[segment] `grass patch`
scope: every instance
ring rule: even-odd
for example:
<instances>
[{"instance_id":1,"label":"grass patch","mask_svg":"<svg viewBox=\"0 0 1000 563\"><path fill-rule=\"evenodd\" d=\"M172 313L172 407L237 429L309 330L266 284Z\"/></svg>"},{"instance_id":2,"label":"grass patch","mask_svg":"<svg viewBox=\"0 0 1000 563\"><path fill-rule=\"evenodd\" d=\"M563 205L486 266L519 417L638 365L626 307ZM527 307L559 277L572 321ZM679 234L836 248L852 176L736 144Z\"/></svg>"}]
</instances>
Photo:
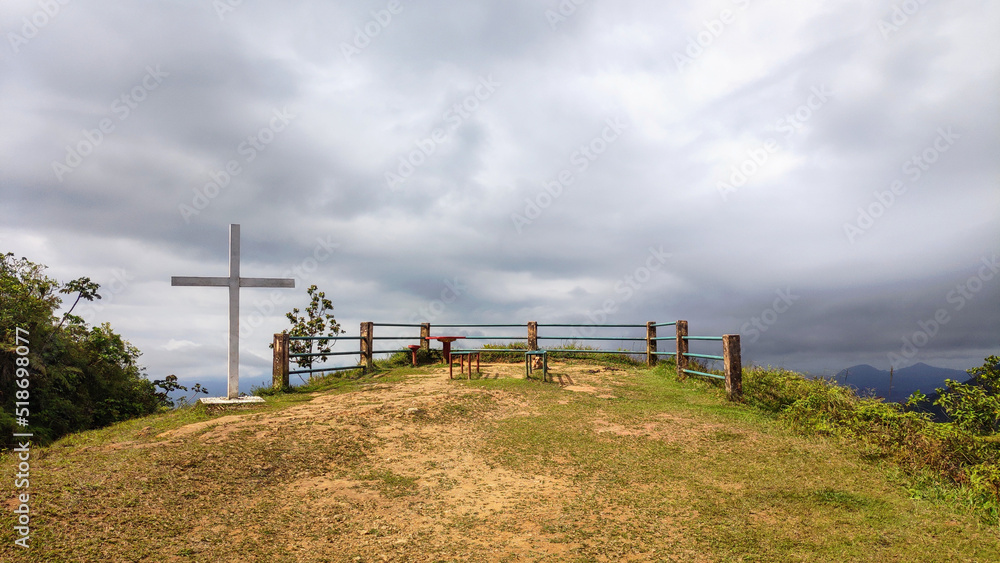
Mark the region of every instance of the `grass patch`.
<instances>
[{"instance_id":1,"label":"grass patch","mask_svg":"<svg viewBox=\"0 0 1000 563\"><path fill-rule=\"evenodd\" d=\"M380 492L387 497L391 498L405 496L414 494L417 489L417 479L414 477L409 477L397 474L390 470L384 470L380 471L370 472L358 476L362 480L372 481Z\"/></svg>"},{"instance_id":2,"label":"grass patch","mask_svg":"<svg viewBox=\"0 0 1000 563\"><path fill-rule=\"evenodd\" d=\"M898 403L886 403L880 399L857 396L853 390L823 380L807 379L800 375L781 370L755 368L744 371L745 402L772 415L797 432L842 438L864 459L874 463L887 462L897 467L921 487L931 486L932 490L950 486L957 488L947 496L963 499L962 504L972 505L986 524L1000 524L1000 445L990 436L977 435L957 423L933 423L928 414L913 411ZM927 495L941 497L941 490L936 490Z\"/></svg>"},{"instance_id":3,"label":"grass patch","mask_svg":"<svg viewBox=\"0 0 1000 563\"><path fill-rule=\"evenodd\" d=\"M853 408L849 419L884 424L885 414L811 382L747 370L745 403L730 403L718 382L694 377L678 381L671 361L654 368L613 363L587 363L587 359L559 360L555 371L575 380L572 388L518 377L449 381L442 366L404 367L360 378L319 377L305 387L272 395L260 410L211 412L193 407L74 436L32 452L33 521L32 551L14 551L12 512L0 513L0 559L29 561L228 560L313 561L368 560L482 560L938 561L995 560L1000 530L983 524L948 482L929 472L912 472L890 455L874 455L881 441L847 433L840 415ZM11 481L0 481L0 494L13 498ZM0 462L9 468L14 461L8 454ZM876 428L872 435L894 435Z\"/></svg>"},{"instance_id":4,"label":"grass patch","mask_svg":"<svg viewBox=\"0 0 1000 563\"><path fill-rule=\"evenodd\" d=\"M986 554L986 545L967 544L962 535L940 520L941 505L934 503L915 508L905 491L885 482L880 471L838 443L804 437L743 406L720 403L722 392L712 383L659 377L659 370L637 372L635 384L622 401L609 403L587 396L567 404L547 403L541 416L519 417L501 422L481 451L503 466L570 479L581 492L549 526L560 541L579 542L581 529L603 529L601 543L577 553L582 559L601 557L607 547L622 557L632 552L616 543L627 538L634 551L653 553L668 540L649 522L681 522L693 529L702 547L695 551L715 560L787 560L804 553L814 560L863 560L878 559L937 560L937 555L913 552L928 528L941 534L934 543L964 553ZM649 429L657 413L672 415ZM544 401L551 398L541 393L534 398ZM954 515L955 506L943 511Z\"/></svg>"}]
</instances>

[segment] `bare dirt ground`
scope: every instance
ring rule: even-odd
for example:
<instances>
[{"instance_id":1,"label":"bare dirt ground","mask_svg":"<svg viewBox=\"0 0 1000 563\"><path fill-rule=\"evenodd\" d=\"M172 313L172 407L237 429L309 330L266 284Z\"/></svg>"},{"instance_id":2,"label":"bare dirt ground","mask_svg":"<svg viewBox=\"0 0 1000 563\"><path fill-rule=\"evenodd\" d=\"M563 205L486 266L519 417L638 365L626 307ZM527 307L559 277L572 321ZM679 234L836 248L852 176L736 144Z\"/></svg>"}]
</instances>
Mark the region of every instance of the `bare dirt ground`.
<instances>
[{"instance_id":1,"label":"bare dirt ground","mask_svg":"<svg viewBox=\"0 0 1000 563\"><path fill-rule=\"evenodd\" d=\"M280 492L276 505L290 508L300 519L291 535L278 539L301 560L407 561L440 560L567 560L578 545L552 533L551 522L558 522L564 506L578 496L579 488L568 478L505 468L476 453L486 422L538 414L537 408L520 394L494 389L471 388L450 379L444 366L400 383L378 384L348 394L320 395L310 402L261 417L233 415L185 426L161 434L166 443L195 440L211 446L241 435L258 441L323 439L332 432L366 435L374 446L367 458L367 474L349 476L338 468L293 478ZM553 383L565 393L557 402L567 405L580 393L613 399L617 382L626 372L616 368L552 363ZM594 417L592 432L625 435L665 434L664 428L687 426L682 419L653 421L639 428L625 428ZM523 364L483 364L481 378L523 378ZM227 531L241 536L252 530ZM687 560L701 559L690 552Z\"/></svg>"}]
</instances>

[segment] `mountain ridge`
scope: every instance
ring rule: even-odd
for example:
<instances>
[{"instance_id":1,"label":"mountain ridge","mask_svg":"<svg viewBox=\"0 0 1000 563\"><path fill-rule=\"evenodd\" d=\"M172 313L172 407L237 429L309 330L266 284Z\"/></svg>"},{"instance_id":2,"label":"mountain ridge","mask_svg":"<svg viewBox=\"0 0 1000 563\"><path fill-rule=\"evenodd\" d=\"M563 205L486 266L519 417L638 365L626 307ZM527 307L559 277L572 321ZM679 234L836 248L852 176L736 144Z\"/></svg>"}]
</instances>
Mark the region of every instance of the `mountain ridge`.
<instances>
[{"instance_id":1,"label":"mountain ridge","mask_svg":"<svg viewBox=\"0 0 1000 563\"><path fill-rule=\"evenodd\" d=\"M867 364L859 364L840 371L832 378L836 383L853 388L863 395L872 394L890 401L904 401L914 392L918 390L928 395L934 393L935 389L945 387L945 379L953 379L964 383L971 379L967 372L948 368L941 368L921 362L894 371L890 377L890 371L879 369Z\"/></svg>"}]
</instances>

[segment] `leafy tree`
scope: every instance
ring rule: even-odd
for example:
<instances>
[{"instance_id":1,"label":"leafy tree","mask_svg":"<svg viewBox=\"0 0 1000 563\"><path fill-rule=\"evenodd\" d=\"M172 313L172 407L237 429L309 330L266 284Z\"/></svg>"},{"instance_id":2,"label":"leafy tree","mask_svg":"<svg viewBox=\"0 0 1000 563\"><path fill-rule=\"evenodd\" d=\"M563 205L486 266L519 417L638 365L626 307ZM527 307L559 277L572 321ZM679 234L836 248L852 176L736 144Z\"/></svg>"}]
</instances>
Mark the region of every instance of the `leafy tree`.
<instances>
[{"instance_id":1,"label":"leafy tree","mask_svg":"<svg viewBox=\"0 0 1000 563\"><path fill-rule=\"evenodd\" d=\"M80 278L63 285L44 275L45 267L8 253L0 255L0 410L0 447L11 444L11 434L19 429L18 421L13 417L15 398L15 359L28 358L30 400L29 429L41 443L46 443L67 433L101 427L119 421L156 412L173 405L166 395L169 390L164 381L150 382L138 362L141 352L118 334L106 323L92 328L71 312L80 300L99 298L99 285L88 278ZM77 294L72 307L58 319L55 314L61 303L60 294ZM27 331L29 355L17 355L17 328Z\"/></svg>"},{"instance_id":2,"label":"leafy tree","mask_svg":"<svg viewBox=\"0 0 1000 563\"><path fill-rule=\"evenodd\" d=\"M1000 357L993 355L986 358L983 366L967 370L972 377L972 383L961 383L954 380L946 380L946 389L936 389L940 397L933 403L943 408L948 416L960 427L974 434L981 435L990 435L1000 430Z\"/></svg>"},{"instance_id":3,"label":"leafy tree","mask_svg":"<svg viewBox=\"0 0 1000 563\"><path fill-rule=\"evenodd\" d=\"M91 301L102 298L97 292L100 287L97 283L91 281L89 277L81 277L66 284L59 292L65 294L77 293L77 297L73 304L63 316L55 330L51 332L43 345L43 349L48 346L51 337L59 331L67 320L71 320L71 324L82 325L84 321L79 317L72 315L72 312L81 299Z\"/></svg>"},{"instance_id":4,"label":"leafy tree","mask_svg":"<svg viewBox=\"0 0 1000 563\"><path fill-rule=\"evenodd\" d=\"M326 298L325 292L318 291L317 285L313 284L307 290L311 302L305 311L305 316L301 316L298 307L285 315L292 325L292 329L284 331L291 336L310 337L314 338L326 336L315 340L293 340L290 344L290 353L312 353L325 354L330 353L338 335L343 332L332 314L333 306L332 301ZM305 369L310 369L317 357L321 363L327 360L327 355L293 358L299 367Z\"/></svg>"},{"instance_id":5,"label":"leafy tree","mask_svg":"<svg viewBox=\"0 0 1000 563\"><path fill-rule=\"evenodd\" d=\"M13 253L0 254L0 332L0 344L5 347L12 346L15 340L15 327L20 327L35 335L50 327L52 312L58 307L60 300L55 291L59 285L57 281L42 274L46 267L32 263L25 258L15 259Z\"/></svg>"}]
</instances>

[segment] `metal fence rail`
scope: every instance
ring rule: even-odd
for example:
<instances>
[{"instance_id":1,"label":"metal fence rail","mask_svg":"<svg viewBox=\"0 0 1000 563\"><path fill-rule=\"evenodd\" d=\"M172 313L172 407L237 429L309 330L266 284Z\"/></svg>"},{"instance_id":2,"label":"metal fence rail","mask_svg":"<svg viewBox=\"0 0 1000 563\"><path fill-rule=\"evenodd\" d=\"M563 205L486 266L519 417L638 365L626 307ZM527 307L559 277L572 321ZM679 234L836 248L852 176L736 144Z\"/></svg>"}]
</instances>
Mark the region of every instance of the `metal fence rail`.
<instances>
[{"instance_id":1,"label":"metal fence rail","mask_svg":"<svg viewBox=\"0 0 1000 563\"><path fill-rule=\"evenodd\" d=\"M717 379L721 379L725 380L726 378L724 375L714 374L693 370L687 369L682 370L686 373L691 374Z\"/></svg>"},{"instance_id":2,"label":"metal fence rail","mask_svg":"<svg viewBox=\"0 0 1000 563\"><path fill-rule=\"evenodd\" d=\"M361 369L361 366L354 366L328 367L309 369L295 370L289 371L289 374L298 374L311 373L333 371L352 370L357 369Z\"/></svg>"},{"instance_id":3,"label":"metal fence rail","mask_svg":"<svg viewBox=\"0 0 1000 563\"><path fill-rule=\"evenodd\" d=\"M541 327L581 327L604 328L644 328L648 325L634 324L623 324L619 325L615 324L603 324L599 325L589 324L547 324L537 323L536 326Z\"/></svg>"},{"instance_id":4,"label":"metal fence rail","mask_svg":"<svg viewBox=\"0 0 1000 563\"><path fill-rule=\"evenodd\" d=\"M433 326L449 328L504 328L521 327L526 326L526 324L437 324Z\"/></svg>"}]
</instances>

